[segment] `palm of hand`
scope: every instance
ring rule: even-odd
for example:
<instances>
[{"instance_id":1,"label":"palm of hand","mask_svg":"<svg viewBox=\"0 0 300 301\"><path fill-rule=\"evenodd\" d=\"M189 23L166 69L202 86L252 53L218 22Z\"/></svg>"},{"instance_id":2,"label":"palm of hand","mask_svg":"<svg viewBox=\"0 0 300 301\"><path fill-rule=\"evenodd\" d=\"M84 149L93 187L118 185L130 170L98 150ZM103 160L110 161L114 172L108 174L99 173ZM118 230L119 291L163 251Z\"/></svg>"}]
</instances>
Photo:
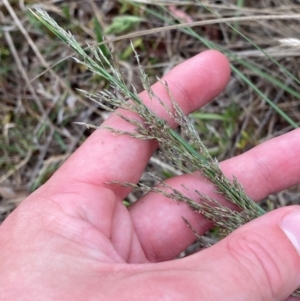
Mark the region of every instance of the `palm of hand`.
<instances>
[{"instance_id":1,"label":"palm of hand","mask_svg":"<svg viewBox=\"0 0 300 301\"><path fill-rule=\"evenodd\" d=\"M22 209L15 213L2 229L4 231L10 228L14 228L15 237L4 237L2 243L6 245L2 259L11 258L4 268L8 271L12 271L11 277L19 283L18 287L7 288L7 292L13 292L13 296L5 295L5 300L13 299L25 293L29 296L44 296L45 300L100 300L104 295L106 300L120 299L121 291L123 300L130 300L133 288L137 296L153 289L157 293L157 297L162 296L162 292L170 297L173 293L175 300L179 297L178 286L178 273L181 269L187 272L187 266L173 262L169 262L160 266L153 266L143 250L129 213L122 203L108 190L97 191L97 187L94 192L98 199L94 203L87 199L80 199L77 194L64 193L57 195L52 195L51 199L43 199L43 208L38 207L36 198L30 199L24 204ZM80 203L87 202L89 208L74 208L70 212L70 204L74 202L74 197ZM20 235L25 243L16 245L13 240ZM168 279L172 285L166 292L166 282L162 283L159 279ZM12 275L18 266L23 268L18 275ZM28 288L28 282L38 283L39 285ZM59 204L63 198L67 208ZM93 188L86 187L89 192L93 195ZM89 217L87 212L92 209L92 213ZM93 211L98 214L93 216ZM191 277L186 281L191 282ZM26 256L18 256L22 253Z\"/></svg>"}]
</instances>

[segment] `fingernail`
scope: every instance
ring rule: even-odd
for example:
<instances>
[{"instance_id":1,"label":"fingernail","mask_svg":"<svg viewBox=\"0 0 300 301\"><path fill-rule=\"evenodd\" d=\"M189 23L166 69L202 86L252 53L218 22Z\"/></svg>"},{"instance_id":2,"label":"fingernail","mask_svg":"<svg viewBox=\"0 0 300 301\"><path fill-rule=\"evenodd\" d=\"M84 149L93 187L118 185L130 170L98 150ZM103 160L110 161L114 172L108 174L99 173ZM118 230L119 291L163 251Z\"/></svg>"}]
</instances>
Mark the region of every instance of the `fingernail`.
<instances>
[{"instance_id":1,"label":"fingernail","mask_svg":"<svg viewBox=\"0 0 300 301\"><path fill-rule=\"evenodd\" d=\"M292 243L300 255L300 210L296 210L291 212L284 217L282 221L281 228Z\"/></svg>"}]
</instances>

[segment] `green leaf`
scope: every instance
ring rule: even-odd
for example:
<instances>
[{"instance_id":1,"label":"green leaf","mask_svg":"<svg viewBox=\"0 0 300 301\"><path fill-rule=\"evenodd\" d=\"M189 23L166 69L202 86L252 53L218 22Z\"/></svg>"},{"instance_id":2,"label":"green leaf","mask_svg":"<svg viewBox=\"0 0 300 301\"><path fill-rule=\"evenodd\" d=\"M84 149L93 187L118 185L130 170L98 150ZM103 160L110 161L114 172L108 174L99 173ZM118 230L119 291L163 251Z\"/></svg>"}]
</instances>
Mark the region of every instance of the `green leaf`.
<instances>
[{"instance_id":1,"label":"green leaf","mask_svg":"<svg viewBox=\"0 0 300 301\"><path fill-rule=\"evenodd\" d=\"M97 40L97 43L100 44L103 42L103 31L99 22L96 17L94 17L93 22L95 32ZM99 46L103 54L106 58L108 58L110 57L108 49L107 49L105 44Z\"/></svg>"},{"instance_id":2,"label":"green leaf","mask_svg":"<svg viewBox=\"0 0 300 301\"><path fill-rule=\"evenodd\" d=\"M125 32L135 25L145 20L145 19L136 16L124 15L122 16L118 16L114 18L113 19L111 24L106 28L105 33L106 34L119 34Z\"/></svg>"}]
</instances>

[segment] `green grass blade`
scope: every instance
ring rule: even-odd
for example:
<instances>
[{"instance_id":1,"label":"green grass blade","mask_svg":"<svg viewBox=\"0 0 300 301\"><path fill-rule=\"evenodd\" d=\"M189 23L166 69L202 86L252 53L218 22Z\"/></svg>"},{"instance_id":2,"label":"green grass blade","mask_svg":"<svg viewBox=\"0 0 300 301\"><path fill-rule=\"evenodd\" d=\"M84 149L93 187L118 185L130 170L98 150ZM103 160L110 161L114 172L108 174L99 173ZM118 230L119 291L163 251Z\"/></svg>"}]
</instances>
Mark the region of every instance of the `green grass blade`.
<instances>
[{"instance_id":1,"label":"green grass blade","mask_svg":"<svg viewBox=\"0 0 300 301\"><path fill-rule=\"evenodd\" d=\"M195 32L192 28L188 27L189 28L181 28L180 30L185 33L198 39L202 43L211 49L215 49L220 51L230 58L237 61L254 72L258 75L264 78L285 91L296 97L300 99L300 94L293 89L287 86L279 80L265 72L260 69L259 68L243 59L239 58L238 56L218 45L202 37ZM295 128L299 127L297 123L275 104L248 79L244 75L240 78L253 89L267 103L281 116L292 126ZM167 19L163 16L157 12L153 10L146 7L144 10L158 18L170 24L174 23L174 19ZM241 73L231 64L233 72L240 76ZM165 7L160 7L165 11L169 14Z\"/></svg>"}]
</instances>

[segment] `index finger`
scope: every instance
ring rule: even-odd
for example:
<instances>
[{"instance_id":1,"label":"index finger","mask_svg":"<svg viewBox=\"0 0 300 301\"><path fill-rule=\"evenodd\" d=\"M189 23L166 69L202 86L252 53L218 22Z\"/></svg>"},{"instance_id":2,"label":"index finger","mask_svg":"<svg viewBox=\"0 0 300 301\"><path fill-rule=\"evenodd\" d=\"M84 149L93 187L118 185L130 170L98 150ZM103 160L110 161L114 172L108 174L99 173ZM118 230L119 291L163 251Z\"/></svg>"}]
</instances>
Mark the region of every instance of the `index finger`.
<instances>
[{"instance_id":1,"label":"index finger","mask_svg":"<svg viewBox=\"0 0 300 301\"><path fill-rule=\"evenodd\" d=\"M157 146L156 142L152 140L141 140L124 135L116 135L104 129L99 129L94 132L85 142L67 161L52 178L48 187L53 187L58 192L63 192L65 186L71 187L77 183L84 183L100 186L107 182L116 181L121 182L137 182L153 152ZM220 53L216 51L206 51L177 66L163 78L168 84L170 90L174 98L181 108L187 114L197 109L205 104L221 92L224 88L229 78L230 70L227 59ZM146 106L161 118L167 120L172 127L176 126L174 122L163 107L151 101L146 92L139 94ZM112 114L104 123L104 125L123 130L124 131L132 131L135 127L115 114ZM152 88L157 95L170 107L171 101L166 90L160 83L156 83ZM112 187L119 198L124 198L128 192L128 188L120 187ZM127 111L121 113L129 118L134 118L134 113Z\"/></svg>"}]
</instances>

